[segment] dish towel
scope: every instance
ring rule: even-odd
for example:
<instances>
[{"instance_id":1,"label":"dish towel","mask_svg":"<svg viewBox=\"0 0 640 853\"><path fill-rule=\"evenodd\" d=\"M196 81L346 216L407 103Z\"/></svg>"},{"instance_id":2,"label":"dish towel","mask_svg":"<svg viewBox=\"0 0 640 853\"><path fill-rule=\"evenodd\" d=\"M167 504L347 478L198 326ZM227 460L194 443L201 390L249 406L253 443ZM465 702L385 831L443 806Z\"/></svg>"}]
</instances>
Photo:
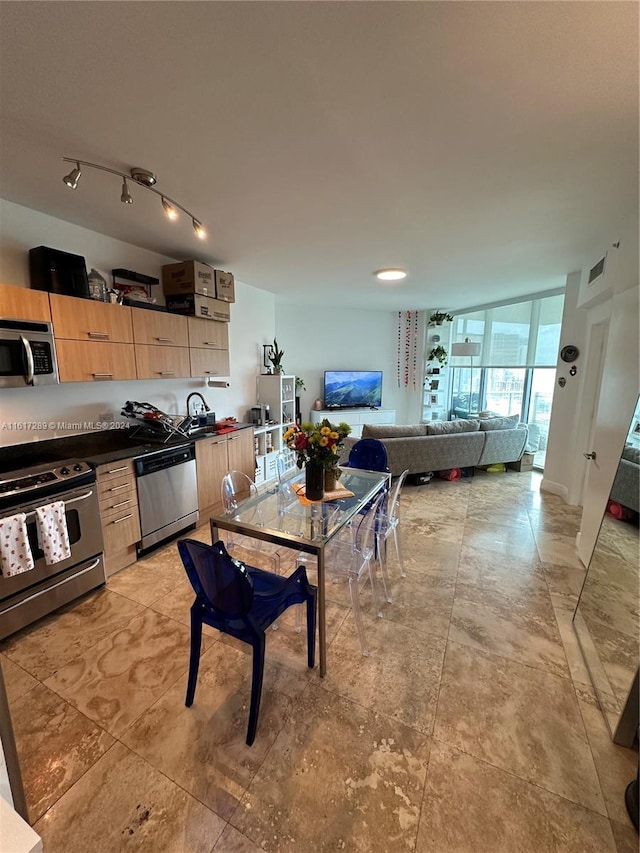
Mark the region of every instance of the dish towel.
<instances>
[{"instance_id":1,"label":"dish towel","mask_svg":"<svg viewBox=\"0 0 640 853\"><path fill-rule=\"evenodd\" d=\"M0 572L3 577L10 577L34 569L34 562L28 538L25 513L19 513L12 516L0 519Z\"/></svg>"},{"instance_id":2,"label":"dish towel","mask_svg":"<svg viewBox=\"0 0 640 853\"><path fill-rule=\"evenodd\" d=\"M56 501L36 509L36 514L40 546L44 552L46 565L51 565L66 559L71 556L64 501Z\"/></svg>"}]
</instances>

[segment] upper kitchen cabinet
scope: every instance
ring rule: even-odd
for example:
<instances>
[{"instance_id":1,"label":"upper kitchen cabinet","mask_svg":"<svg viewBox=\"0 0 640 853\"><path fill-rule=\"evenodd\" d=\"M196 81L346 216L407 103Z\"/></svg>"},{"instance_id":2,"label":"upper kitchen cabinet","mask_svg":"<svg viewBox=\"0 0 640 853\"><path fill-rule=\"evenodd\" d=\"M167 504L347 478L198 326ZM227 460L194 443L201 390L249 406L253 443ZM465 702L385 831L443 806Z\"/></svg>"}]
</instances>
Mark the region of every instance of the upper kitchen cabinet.
<instances>
[{"instance_id":1,"label":"upper kitchen cabinet","mask_svg":"<svg viewBox=\"0 0 640 853\"><path fill-rule=\"evenodd\" d=\"M0 285L0 317L4 319L14 319L45 322L51 322L51 317L48 294L41 291L9 285Z\"/></svg>"},{"instance_id":2,"label":"upper kitchen cabinet","mask_svg":"<svg viewBox=\"0 0 640 853\"><path fill-rule=\"evenodd\" d=\"M228 376L230 372L228 324L200 318L188 317L188 326L190 354L191 377Z\"/></svg>"},{"instance_id":3,"label":"upper kitchen cabinet","mask_svg":"<svg viewBox=\"0 0 640 853\"><path fill-rule=\"evenodd\" d=\"M187 323L187 318L183 316L138 308L133 308L132 313L134 344L159 345L177 347L189 347L189 341Z\"/></svg>"},{"instance_id":4,"label":"upper kitchen cabinet","mask_svg":"<svg viewBox=\"0 0 640 853\"><path fill-rule=\"evenodd\" d=\"M55 339L125 343L133 343L132 309L128 307L68 296L63 296L53 293L49 295Z\"/></svg>"},{"instance_id":5,"label":"upper kitchen cabinet","mask_svg":"<svg viewBox=\"0 0 640 853\"><path fill-rule=\"evenodd\" d=\"M59 372L60 382L77 382L137 379L133 340L131 308L68 296L49 294Z\"/></svg>"}]
</instances>

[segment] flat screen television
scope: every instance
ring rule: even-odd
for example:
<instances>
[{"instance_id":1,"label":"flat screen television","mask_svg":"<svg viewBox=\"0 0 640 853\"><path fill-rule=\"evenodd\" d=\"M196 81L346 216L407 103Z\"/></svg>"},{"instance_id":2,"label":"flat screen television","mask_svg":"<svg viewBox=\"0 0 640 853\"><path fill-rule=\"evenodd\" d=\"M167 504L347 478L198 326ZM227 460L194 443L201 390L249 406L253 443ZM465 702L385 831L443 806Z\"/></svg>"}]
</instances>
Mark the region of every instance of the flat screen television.
<instances>
[{"instance_id":1,"label":"flat screen television","mask_svg":"<svg viewBox=\"0 0 640 853\"><path fill-rule=\"evenodd\" d=\"M326 409L333 408L380 407L382 399L382 371L324 371L324 405Z\"/></svg>"}]
</instances>

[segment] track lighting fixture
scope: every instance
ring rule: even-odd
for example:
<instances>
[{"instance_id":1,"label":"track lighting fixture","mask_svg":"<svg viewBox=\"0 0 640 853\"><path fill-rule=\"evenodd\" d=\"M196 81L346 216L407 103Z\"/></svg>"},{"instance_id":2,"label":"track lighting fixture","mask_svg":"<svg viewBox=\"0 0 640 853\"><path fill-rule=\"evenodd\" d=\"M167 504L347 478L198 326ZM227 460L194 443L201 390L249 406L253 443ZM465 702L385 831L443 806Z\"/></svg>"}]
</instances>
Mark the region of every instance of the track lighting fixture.
<instances>
[{"instance_id":1,"label":"track lighting fixture","mask_svg":"<svg viewBox=\"0 0 640 853\"><path fill-rule=\"evenodd\" d=\"M90 162L63 157L63 162L75 163L75 168L63 178L63 182L70 188L75 190L82 174L81 167L89 167L117 175L123 179L121 194L121 203L132 204L133 200L129 188L128 181L132 181L137 185L154 193L160 197L163 209L167 217L171 220L175 220L178 216L178 211L181 211L191 218L195 234L201 239L206 238L206 232L201 222L188 210L180 204L154 188L157 180L156 176L148 170L138 167L132 168L128 174Z\"/></svg>"}]
</instances>

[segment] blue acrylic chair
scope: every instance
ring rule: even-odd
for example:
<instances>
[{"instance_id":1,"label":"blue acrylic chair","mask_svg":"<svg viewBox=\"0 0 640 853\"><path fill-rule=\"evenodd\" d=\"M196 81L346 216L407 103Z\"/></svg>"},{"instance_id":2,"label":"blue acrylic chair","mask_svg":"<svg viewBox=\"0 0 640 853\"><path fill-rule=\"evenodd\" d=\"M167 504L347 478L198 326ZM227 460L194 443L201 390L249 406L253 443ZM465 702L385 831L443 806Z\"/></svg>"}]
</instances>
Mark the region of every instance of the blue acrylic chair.
<instances>
[{"instance_id":1,"label":"blue acrylic chair","mask_svg":"<svg viewBox=\"0 0 640 853\"><path fill-rule=\"evenodd\" d=\"M350 450L348 460L344 467L363 469L389 473L387 454L385 446L380 440L372 438L364 438L356 442Z\"/></svg>"},{"instance_id":2,"label":"blue acrylic chair","mask_svg":"<svg viewBox=\"0 0 640 853\"><path fill-rule=\"evenodd\" d=\"M317 588L309 583L304 566L299 566L288 578L247 565L231 557L220 540L212 546L189 538L178 541L178 551L196 595L191 611L191 636L189 673L185 703L188 708L193 704L198 674L203 624L208 625L251 645L253 653L251 700L246 742L249 746L254 742L258 719L263 679L265 646L265 631L286 609L295 604L306 603L307 623L308 667L313 668L315 656L315 632Z\"/></svg>"}]
</instances>

